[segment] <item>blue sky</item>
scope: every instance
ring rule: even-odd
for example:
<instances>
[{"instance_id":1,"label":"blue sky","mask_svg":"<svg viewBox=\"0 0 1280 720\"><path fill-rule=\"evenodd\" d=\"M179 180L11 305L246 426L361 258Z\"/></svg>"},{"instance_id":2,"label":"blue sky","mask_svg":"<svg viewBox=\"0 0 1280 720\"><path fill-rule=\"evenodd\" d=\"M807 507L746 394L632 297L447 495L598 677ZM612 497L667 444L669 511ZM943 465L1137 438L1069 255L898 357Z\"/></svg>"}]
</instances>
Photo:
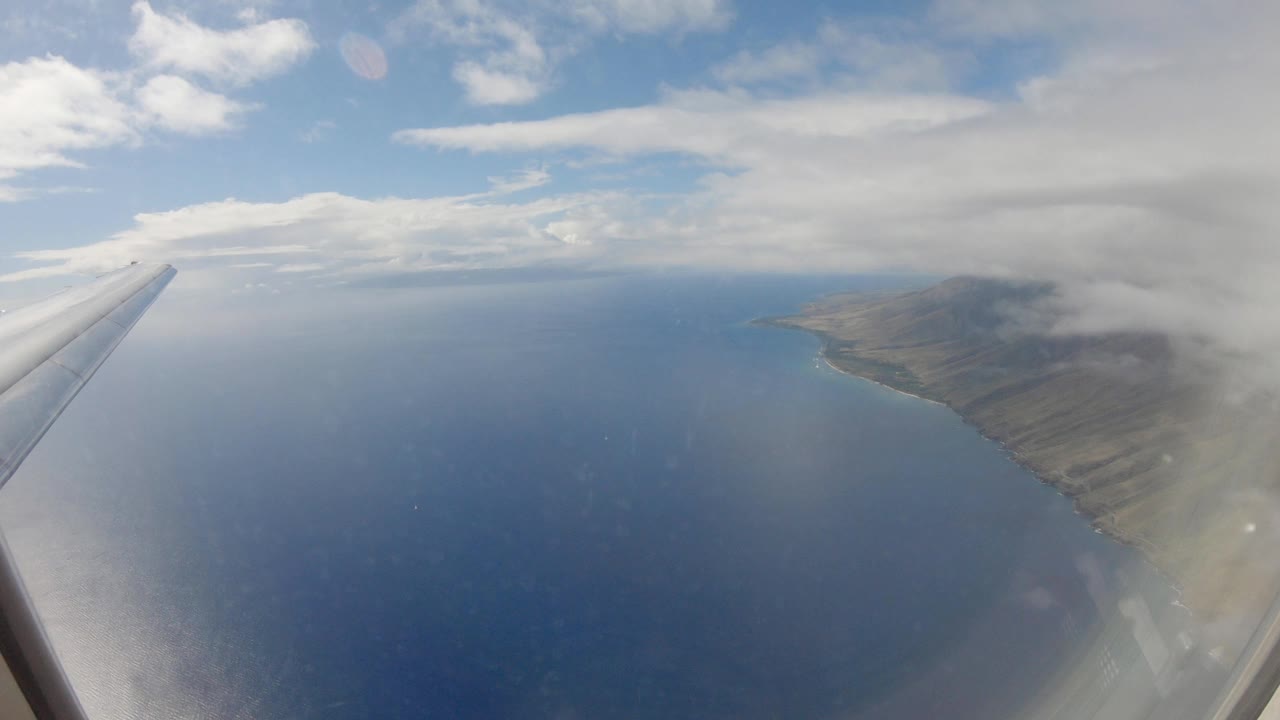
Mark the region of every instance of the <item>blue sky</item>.
<instances>
[{"instance_id":1,"label":"blue sky","mask_svg":"<svg viewBox=\"0 0 1280 720\"><path fill-rule=\"evenodd\" d=\"M417 1L350 4L254 0L50 3L23 0L0 15L0 297L23 296L135 260L172 262L183 271L174 292L294 292L417 273L541 267L564 269L705 268L758 271L974 273L1056 280L1079 329L1152 328L1209 334L1235 347L1253 347L1277 297L1280 166L1280 98L1272 90L1280 56L1270 35L1280 11L1263 2L1156 1L936 0L808 5L729 0ZM1218 323L1225 307L1239 322Z\"/></svg>"}]
</instances>

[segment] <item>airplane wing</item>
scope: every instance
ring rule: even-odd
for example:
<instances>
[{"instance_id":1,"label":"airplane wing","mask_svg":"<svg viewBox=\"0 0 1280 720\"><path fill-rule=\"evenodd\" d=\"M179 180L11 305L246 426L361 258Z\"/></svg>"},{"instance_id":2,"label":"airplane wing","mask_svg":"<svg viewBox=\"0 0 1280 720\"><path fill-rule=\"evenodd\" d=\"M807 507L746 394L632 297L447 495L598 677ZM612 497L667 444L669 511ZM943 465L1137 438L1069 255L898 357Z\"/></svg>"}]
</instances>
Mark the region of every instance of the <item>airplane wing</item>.
<instances>
[{"instance_id":1,"label":"airplane wing","mask_svg":"<svg viewBox=\"0 0 1280 720\"><path fill-rule=\"evenodd\" d=\"M100 277L86 285L68 289L42 301L0 314L0 487L6 483L21 462L111 352L124 337L177 272L169 265L132 265Z\"/></svg>"},{"instance_id":2,"label":"airplane wing","mask_svg":"<svg viewBox=\"0 0 1280 720\"><path fill-rule=\"evenodd\" d=\"M69 288L47 299L0 314L0 486L6 483L26 456L177 272L168 265L134 265L104 275L84 286ZM85 720L85 715L50 644L4 540L0 534L0 685L0 717L28 720Z\"/></svg>"}]
</instances>

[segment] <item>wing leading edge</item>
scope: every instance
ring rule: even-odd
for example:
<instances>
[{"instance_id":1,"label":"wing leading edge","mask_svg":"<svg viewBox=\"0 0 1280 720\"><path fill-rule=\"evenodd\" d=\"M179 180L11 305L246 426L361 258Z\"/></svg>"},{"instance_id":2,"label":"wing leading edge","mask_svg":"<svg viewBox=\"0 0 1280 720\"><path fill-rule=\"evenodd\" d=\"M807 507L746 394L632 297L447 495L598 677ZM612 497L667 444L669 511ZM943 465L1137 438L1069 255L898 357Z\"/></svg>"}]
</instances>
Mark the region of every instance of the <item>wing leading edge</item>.
<instances>
[{"instance_id":1,"label":"wing leading edge","mask_svg":"<svg viewBox=\"0 0 1280 720\"><path fill-rule=\"evenodd\" d=\"M177 272L170 265L132 265L107 274L86 285L67 289L42 301L0 315L0 486L6 483L25 457Z\"/></svg>"}]
</instances>

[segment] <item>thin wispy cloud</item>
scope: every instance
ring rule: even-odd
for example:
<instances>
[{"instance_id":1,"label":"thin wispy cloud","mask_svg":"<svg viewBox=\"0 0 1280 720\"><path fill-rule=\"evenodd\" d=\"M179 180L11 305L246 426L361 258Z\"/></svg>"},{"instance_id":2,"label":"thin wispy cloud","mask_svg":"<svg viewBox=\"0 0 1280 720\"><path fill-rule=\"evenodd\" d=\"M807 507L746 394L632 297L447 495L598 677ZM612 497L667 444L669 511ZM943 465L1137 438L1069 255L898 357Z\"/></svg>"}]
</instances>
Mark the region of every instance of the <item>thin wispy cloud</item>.
<instances>
[{"instance_id":1,"label":"thin wispy cloud","mask_svg":"<svg viewBox=\"0 0 1280 720\"><path fill-rule=\"evenodd\" d=\"M742 50L712 69L713 77L728 85L750 86L802 82L812 84L825 82L864 89L929 91L948 88L955 79L973 72L974 61L967 51L936 43L922 25L899 21L843 23L826 19L812 36L755 50Z\"/></svg>"},{"instance_id":2,"label":"thin wispy cloud","mask_svg":"<svg viewBox=\"0 0 1280 720\"><path fill-rule=\"evenodd\" d=\"M315 143L327 139L337 127L337 123L331 120L324 119L316 121L306 130L299 135L299 139L305 143Z\"/></svg>"},{"instance_id":3,"label":"thin wispy cloud","mask_svg":"<svg viewBox=\"0 0 1280 720\"><path fill-rule=\"evenodd\" d=\"M491 186L491 193L498 195L506 194L540 187L551 181L551 174L544 169L528 169L509 176L492 176L488 178Z\"/></svg>"},{"instance_id":4,"label":"thin wispy cloud","mask_svg":"<svg viewBox=\"0 0 1280 720\"><path fill-rule=\"evenodd\" d=\"M769 151L771 142L810 143L826 139L838 142L923 130L988 113L989 102L960 96L936 95L892 95L853 93L820 93L789 99L761 98L739 93L703 90L671 93L661 104L563 116L546 120L438 128L405 129L393 134L393 140L410 145L481 152L524 152L584 148L621 156L669 152L685 153L717 161L745 163L758 154Z\"/></svg>"},{"instance_id":5,"label":"thin wispy cloud","mask_svg":"<svg viewBox=\"0 0 1280 720\"><path fill-rule=\"evenodd\" d=\"M580 0L570 3L535 2L518 4L491 0L419 0L390 24L389 33L401 42L417 42L421 38L455 47L459 55L452 68L452 78L464 89L467 100L476 105L521 105L535 100L553 85L557 66L603 36L671 34L676 36L693 32L712 32L726 29L733 15L725 0Z\"/></svg>"}]
</instances>

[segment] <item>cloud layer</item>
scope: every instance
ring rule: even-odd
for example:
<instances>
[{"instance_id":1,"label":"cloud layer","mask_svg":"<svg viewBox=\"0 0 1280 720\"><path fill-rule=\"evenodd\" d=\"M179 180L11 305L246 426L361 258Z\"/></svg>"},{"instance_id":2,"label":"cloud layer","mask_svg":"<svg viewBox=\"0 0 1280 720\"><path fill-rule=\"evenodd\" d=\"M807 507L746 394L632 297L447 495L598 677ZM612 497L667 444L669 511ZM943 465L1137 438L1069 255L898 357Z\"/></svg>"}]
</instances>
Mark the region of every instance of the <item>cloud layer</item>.
<instances>
[{"instance_id":1,"label":"cloud layer","mask_svg":"<svg viewBox=\"0 0 1280 720\"><path fill-rule=\"evenodd\" d=\"M541 185L549 179L544 171L531 170L509 178L491 178L492 191L427 199L386 198L366 201L337 193L315 193L276 203L253 203L231 199L185 207L174 211L136 214L134 227L87 247L19 252L17 256L41 265L0 277L0 281L18 281L76 273L94 273L163 254L167 260L197 267L210 262L240 270L312 275L329 284L369 275L473 267L516 267L553 261L570 262L582 259L585 253L549 230L547 224L583 210L616 201L607 194L591 193L512 202L505 196Z\"/></svg>"},{"instance_id":2,"label":"cloud layer","mask_svg":"<svg viewBox=\"0 0 1280 720\"><path fill-rule=\"evenodd\" d=\"M204 78L221 84L239 86L276 74L301 61L315 46L303 22L296 20L272 20L223 31L203 27L182 16L157 14L146 1L132 5L137 27L128 44L141 65L117 71L80 67L59 56L35 57L0 65L0 201L21 199L27 192L4 183L25 172L51 167L81 167L75 152L141 143L149 129L192 135L222 132L235 128L239 118L253 107L198 85L191 78Z\"/></svg>"}]
</instances>

